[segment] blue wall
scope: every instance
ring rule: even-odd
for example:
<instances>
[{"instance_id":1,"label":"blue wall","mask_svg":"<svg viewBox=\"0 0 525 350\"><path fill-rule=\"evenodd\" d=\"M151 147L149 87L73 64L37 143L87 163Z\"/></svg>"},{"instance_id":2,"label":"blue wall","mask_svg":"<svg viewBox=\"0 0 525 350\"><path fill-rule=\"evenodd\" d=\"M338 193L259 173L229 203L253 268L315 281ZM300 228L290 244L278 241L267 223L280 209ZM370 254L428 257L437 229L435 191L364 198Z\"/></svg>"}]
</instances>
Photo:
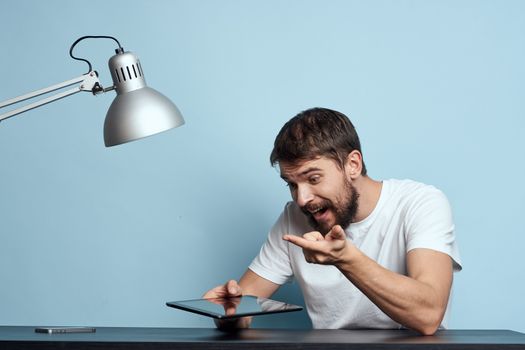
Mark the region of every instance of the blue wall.
<instances>
[{"instance_id":1,"label":"blue wall","mask_svg":"<svg viewBox=\"0 0 525 350\"><path fill-rule=\"evenodd\" d=\"M125 48L139 55L149 85L172 98L186 117L186 126L140 141L108 149L103 146L102 131L104 115L115 93L92 97L86 92L0 123L0 325L187 326L211 326L210 320L164 307L164 301L197 297L211 287L242 274L266 237L267 231L288 199L287 189L267 161L275 135L286 120L307 107L324 106L342 111L353 119L361 136L369 174L375 179L410 178L435 185L445 191L453 205L464 270L455 276L451 326L455 328L502 328L525 331L524 233L525 167L523 160L525 124L525 1L107 1L75 2L71 1L3 0L0 5L0 101L83 74L87 66L68 57L69 45L81 35L115 35ZM77 46L76 54L90 58L106 87L112 82L106 64L115 47L110 40L87 40ZM259 326L309 327L305 312L282 317L268 316L257 321ZM276 298L302 303L296 284L286 285Z\"/></svg>"}]
</instances>

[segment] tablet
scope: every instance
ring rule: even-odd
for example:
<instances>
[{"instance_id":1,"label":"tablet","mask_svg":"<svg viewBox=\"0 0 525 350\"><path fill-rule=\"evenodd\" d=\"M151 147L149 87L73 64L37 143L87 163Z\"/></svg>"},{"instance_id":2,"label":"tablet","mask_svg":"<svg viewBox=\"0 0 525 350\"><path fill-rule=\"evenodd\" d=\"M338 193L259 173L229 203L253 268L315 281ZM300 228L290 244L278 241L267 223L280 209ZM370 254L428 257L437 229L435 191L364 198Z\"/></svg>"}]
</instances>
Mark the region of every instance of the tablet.
<instances>
[{"instance_id":1,"label":"tablet","mask_svg":"<svg viewBox=\"0 0 525 350\"><path fill-rule=\"evenodd\" d=\"M207 316L218 319L232 319L240 317L261 315L286 312L299 311L303 309L301 306L294 305L270 299L247 295L237 297L200 299L166 302L167 306Z\"/></svg>"}]
</instances>

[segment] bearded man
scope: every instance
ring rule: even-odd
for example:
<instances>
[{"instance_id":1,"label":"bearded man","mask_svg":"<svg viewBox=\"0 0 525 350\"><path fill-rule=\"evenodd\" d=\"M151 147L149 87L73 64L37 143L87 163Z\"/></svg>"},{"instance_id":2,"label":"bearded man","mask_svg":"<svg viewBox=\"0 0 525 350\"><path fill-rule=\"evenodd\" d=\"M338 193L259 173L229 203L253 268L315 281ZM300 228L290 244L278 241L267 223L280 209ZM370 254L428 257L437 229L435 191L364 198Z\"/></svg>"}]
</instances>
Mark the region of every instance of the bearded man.
<instances>
[{"instance_id":1,"label":"bearded man","mask_svg":"<svg viewBox=\"0 0 525 350\"><path fill-rule=\"evenodd\" d=\"M232 280L207 292L204 298L238 296L244 294L269 298L280 286L293 278L299 283L314 328L409 328L426 335L434 334L438 328L445 328L450 301L453 272L462 269L455 237L451 210L446 196L435 187L409 180L391 180L377 181L369 177L364 163L359 138L350 120L343 113L323 108L313 108L300 113L285 124L277 136L270 159L272 164L279 166L281 176L289 187L293 201L288 203L272 228L260 252L238 282ZM240 328L249 326L250 318L217 323L219 328Z\"/></svg>"}]
</instances>

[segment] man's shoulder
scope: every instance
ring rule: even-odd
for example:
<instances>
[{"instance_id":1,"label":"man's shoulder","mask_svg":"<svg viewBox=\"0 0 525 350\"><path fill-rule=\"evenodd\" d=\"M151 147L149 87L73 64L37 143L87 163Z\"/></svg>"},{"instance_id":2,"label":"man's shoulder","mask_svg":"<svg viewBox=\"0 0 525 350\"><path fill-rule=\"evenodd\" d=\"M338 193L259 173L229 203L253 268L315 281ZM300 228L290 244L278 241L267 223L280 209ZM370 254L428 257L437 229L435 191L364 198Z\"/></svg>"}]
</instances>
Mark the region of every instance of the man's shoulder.
<instances>
[{"instance_id":1,"label":"man's shoulder","mask_svg":"<svg viewBox=\"0 0 525 350\"><path fill-rule=\"evenodd\" d=\"M292 212L295 214L301 212L300 207L293 201L288 201L285 205L283 211L284 212Z\"/></svg>"},{"instance_id":2,"label":"man's shoulder","mask_svg":"<svg viewBox=\"0 0 525 350\"><path fill-rule=\"evenodd\" d=\"M418 208L426 207L430 206L436 208L449 208L450 205L446 196L441 190L432 185L408 179L399 180L397 179L390 179L388 180L384 180L385 189L386 191L385 196L390 207L395 207L403 210L407 215L409 211L418 210Z\"/></svg>"},{"instance_id":3,"label":"man's shoulder","mask_svg":"<svg viewBox=\"0 0 525 350\"><path fill-rule=\"evenodd\" d=\"M308 221L305 215L297 204L293 201L288 201L285 205L283 210L276 223L276 227L280 227L285 230L302 230L305 232L312 229L308 225Z\"/></svg>"},{"instance_id":4,"label":"man's shoulder","mask_svg":"<svg viewBox=\"0 0 525 350\"><path fill-rule=\"evenodd\" d=\"M436 215L439 213L446 217L450 216L451 210L451 206L445 194L439 189L434 186L407 179L403 180L391 179L386 181L389 200L387 206L403 213L404 220L412 221L416 218L424 219L434 212Z\"/></svg>"},{"instance_id":5,"label":"man's shoulder","mask_svg":"<svg viewBox=\"0 0 525 350\"><path fill-rule=\"evenodd\" d=\"M298 205L293 201L288 201L285 205L281 216L285 216L289 221L296 221L305 217L304 213L302 211Z\"/></svg>"},{"instance_id":6,"label":"man's shoulder","mask_svg":"<svg viewBox=\"0 0 525 350\"><path fill-rule=\"evenodd\" d=\"M390 179L382 181L385 184L390 195L398 197L416 197L437 195L439 196L444 194L441 190L432 185L430 185L420 182L409 179Z\"/></svg>"}]
</instances>

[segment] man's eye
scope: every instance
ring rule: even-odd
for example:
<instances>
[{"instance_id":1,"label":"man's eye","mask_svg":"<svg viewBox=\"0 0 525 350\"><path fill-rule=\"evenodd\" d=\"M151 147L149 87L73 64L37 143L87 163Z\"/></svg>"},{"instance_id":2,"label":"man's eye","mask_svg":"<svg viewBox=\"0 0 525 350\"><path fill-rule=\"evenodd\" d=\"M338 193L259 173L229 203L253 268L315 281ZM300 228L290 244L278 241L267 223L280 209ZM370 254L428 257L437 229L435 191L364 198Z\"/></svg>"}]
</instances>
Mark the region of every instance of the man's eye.
<instances>
[{"instance_id":1,"label":"man's eye","mask_svg":"<svg viewBox=\"0 0 525 350\"><path fill-rule=\"evenodd\" d=\"M312 184L316 184L320 182L321 178L321 177L317 175L318 176L313 176L309 178L309 182Z\"/></svg>"}]
</instances>

